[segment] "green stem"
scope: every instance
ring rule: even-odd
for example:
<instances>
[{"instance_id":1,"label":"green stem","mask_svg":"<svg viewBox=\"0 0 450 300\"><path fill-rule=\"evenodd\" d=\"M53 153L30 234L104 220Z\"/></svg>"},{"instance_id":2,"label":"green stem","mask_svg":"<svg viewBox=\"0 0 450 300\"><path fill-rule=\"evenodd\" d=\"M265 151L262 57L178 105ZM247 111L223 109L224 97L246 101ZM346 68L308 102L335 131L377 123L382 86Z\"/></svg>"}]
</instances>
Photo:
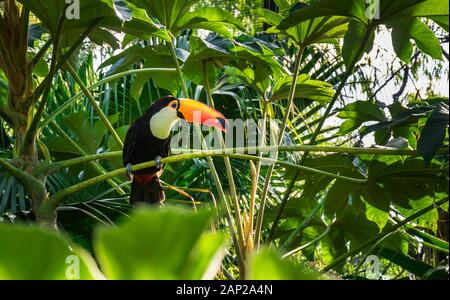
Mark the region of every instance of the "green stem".
<instances>
[{"instance_id":1,"label":"green stem","mask_svg":"<svg viewBox=\"0 0 450 300\"><path fill-rule=\"evenodd\" d=\"M34 68L43 57L52 44L52 40L53 39L49 38L40 49L37 54L33 57L32 61L29 62L30 66L30 69L33 70Z\"/></svg>"},{"instance_id":2,"label":"green stem","mask_svg":"<svg viewBox=\"0 0 450 300\"><path fill-rule=\"evenodd\" d=\"M176 68L177 72L179 76L179 80L183 91L184 97L188 98L190 96L189 95L182 71L179 63L178 58L176 54L176 50L174 44L173 37L172 40L168 45L170 50L171 55Z\"/></svg>"},{"instance_id":3,"label":"green stem","mask_svg":"<svg viewBox=\"0 0 450 300\"><path fill-rule=\"evenodd\" d=\"M241 154L233 154L227 153L221 149L219 150L215 150L201 151L171 156L162 159L161 164L168 164L196 158L210 158L215 156L220 157L228 157L232 158L257 161L260 160L266 163L275 164L295 169L300 169L304 171L322 175L346 181L357 184L367 184L367 179L360 179L344 176L304 166L276 160L268 158L261 158L257 156ZM60 191L53 196L51 202L58 205L63 199L73 193L81 190L92 185L116 176L124 174L127 172L126 168L122 168L98 176L87 180ZM133 171L137 171L146 168L155 166L155 161L149 161L133 166ZM213 176L215 180L221 181L217 176ZM114 156L111 154L103 155L103 157ZM102 157L102 154L98 154L97 158ZM223 197L224 195L223 190L220 191ZM82 158L77 159L78 164ZM113 155L117 155L117 151L116 153Z\"/></svg>"},{"instance_id":4,"label":"green stem","mask_svg":"<svg viewBox=\"0 0 450 300\"><path fill-rule=\"evenodd\" d=\"M237 225L239 242L241 246L241 248L245 248L244 230L242 222L240 205L239 203L231 165L229 157L224 157L224 162L226 167L226 171L230 188L232 201L234 207L235 213L235 220ZM204 82L208 100L212 108L214 108L214 102L209 81L208 74L208 65L207 61L202 61ZM218 131L218 135L223 148L224 142L222 134ZM245 271L245 267L243 265L240 272ZM246 277L242 274L240 274L241 278Z\"/></svg>"},{"instance_id":5,"label":"green stem","mask_svg":"<svg viewBox=\"0 0 450 300\"><path fill-rule=\"evenodd\" d=\"M244 257L243 252L234 230L234 224L230 209L219 177L213 161L211 157L207 157L207 162L213 178L215 184L221 200L221 204L225 212L226 217L229 224L230 233L238 255L240 263L244 261ZM171 41L169 45L170 50L182 88L185 97L189 97L189 95L182 71L176 54L176 50L174 46L174 39L171 35ZM208 149L207 145L204 139L199 126L200 125L194 124L194 130L196 130L197 135L202 145L203 149Z\"/></svg>"},{"instance_id":6,"label":"green stem","mask_svg":"<svg viewBox=\"0 0 450 300\"><path fill-rule=\"evenodd\" d=\"M87 88L90 92L96 88L104 84L111 82L128 75L139 74L143 73L164 72L176 72L176 69L172 68L147 68L143 69L131 70L115 74L98 81L94 84ZM40 125L41 129L47 126L60 114L71 105L75 103L75 101L83 96L85 92L81 92L68 100L54 111L47 117L43 121Z\"/></svg>"},{"instance_id":7,"label":"green stem","mask_svg":"<svg viewBox=\"0 0 450 300\"><path fill-rule=\"evenodd\" d=\"M295 96L296 87L304 48L300 47L298 52L296 56L293 76L289 93L287 106L286 113L282 122L278 138L277 145L281 145L286 127L292 108ZM255 240L255 246L258 252L260 244L264 214L269 189L272 175L274 169L274 165L271 165L268 170L265 181L262 194L261 199L256 225ZM275 156L278 157L278 151Z\"/></svg>"},{"instance_id":8,"label":"green stem","mask_svg":"<svg viewBox=\"0 0 450 300\"><path fill-rule=\"evenodd\" d=\"M300 232L305 229L314 217L317 212L322 208L324 203L325 198L324 196L308 215L300 224L291 234L286 240L283 244L281 248L284 249L288 248L299 233Z\"/></svg>"},{"instance_id":9,"label":"green stem","mask_svg":"<svg viewBox=\"0 0 450 300\"><path fill-rule=\"evenodd\" d=\"M353 74L353 69L363 53L367 43L374 28L373 26L367 27L363 38L356 55L352 61L349 67L346 71L344 76L339 85L332 99L328 105L322 117L320 122L317 126L309 142L310 146L316 144L316 140L320 133L322 128L326 121L342 91L345 86L347 81L351 74ZM297 171L291 180L282 200L278 211L272 224L269 234L268 238L269 242L273 241L273 238L280 219L282 215L287 202L294 187L298 177L300 175L300 171ZM307 150L303 155L300 161L300 164L304 164L309 153Z\"/></svg>"},{"instance_id":10,"label":"green stem","mask_svg":"<svg viewBox=\"0 0 450 300\"><path fill-rule=\"evenodd\" d=\"M2 158L0 158L0 166L1 166L7 171L28 189L31 190L37 187L42 186L42 184L38 179L26 172L21 170Z\"/></svg>"},{"instance_id":11,"label":"green stem","mask_svg":"<svg viewBox=\"0 0 450 300\"><path fill-rule=\"evenodd\" d=\"M282 258L285 258L290 256L296 253L305 249L321 240L324 237L329 233L332 227L332 224L330 224L330 225L326 227L325 231L317 237L311 241L292 250L282 256Z\"/></svg>"},{"instance_id":12,"label":"green stem","mask_svg":"<svg viewBox=\"0 0 450 300\"><path fill-rule=\"evenodd\" d=\"M52 126L56 132L70 144L82 157L70 160L60 163L59 162L52 164L49 166L52 171L60 170L61 169L75 164L82 163L83 158L90 157L69 135L65 133L63 129L55 122L52 122ZM93 167L98 174L104 174L108 172L105 169L93 159L85 160L87 162ZM113 188L117 188L118 184L112 179L108 179L107 181ZM120 187L117 190L119 194L124 195L126 194ZM34 171L36 173L43 170L39 170L39 166ZM72 162L72 164L69 163Z\"/></svg>"},{"instance_id":13,"label":"green stem","mask_svg":"<svg viewBox=\"0 0 450 300\"><path fill-rule=\"evenodd\" d=\"M77 73L70 63L69 61L66 65L66 67L69 72L75 80L86 96L105 126L116 142L120 147L121 148L123 148L123 143L121 139L108 119L89 90L83 82L79 77Z\"/></svg>"},{"instance_id":14,"label":"green stem","mask_svg":"<svg viewBox=\"0 0 450 300\"><path fill-rule=\"evenodd\" d=\"M96 18L82 34L78 38L76 42L70 47L68 51L64 53L56 66L56 71L60 70L65 64L72 54L78 49L81 44L90 33L95 29L102 18ZM50 84L53 78L53 75L49 73L42 82L36 89L31 96L29 101L32 102L40 96L43 91L44 87L50 82Z\"/></svg>"},{"instance_id":15,"label":"green stem","mask_svg":"<svg viewBox=\"0 0 450 300\"><path fill-rule=\"evenodd\" d=\"M295 152L299 151L320 152L364 154L375 154L371 151L376 150L377 154L390 155L419 156L419 155L416 151L410 150L383 149L371 148L351 148L347 147L339 148L323 146L305 146L301 145L297 146L286 146L284 145L279 147L273 146L234 148L229 148L214 150L216 154L231 153L254 153L255 151L264 152L273 151L277 148L278 152ZM123 153L120 151L114 151L105 153L88 155L68 160L57 162L55 162L56 168L63 168L93 160L110 159L120 157ZM204 151L197 151L182 149L171 149L175 152L180 154L195 153L201 153ZM449 150L447 147L438 151L441 154L449 155ZM380 150L385 151L383 154Z\"/></svg>"},{"instance_id":16,"label":"green stem","mask_svg":"<svg viewBox=\"0 0 450 300\"><path fill-rule=\"evenodd\" d=\"M55 35L52 37L53 43L53 47L51 63L49 72L46 78L48 80L44 80L45 84L42 85L43 92L42 97L37 110L26 133L25 138L24 147L27 147L36 137L38 129L38 124L47 104L49 94L51 89L52 81L53 76L57 73L57 64L59 45L60 43L63 24L65 20L65 11L64 9L59 18Z\"/></svg>"},{"instance_id":17,"label":"green stem","mask_svg":"<svg viewBox=\"0 0 450 300\"><path fill-rule=\"evenodd\" d=\"M449 201L448 197L441 200L421 210L398 223L385 230L374 238L364 243L360 246L349 252L341 256L334 261L329 265L322 271L326 272L343 262L348 258L360 252L360 251L388 235L397 230L403 226L435 208Z\"/></svg>"},{"instance_id":18,"label":"green stem","mask_svg":"<svg viewBox=\"0 0 450 300\"><path fill-rule=\"evenodd\" d=\"M255 182L252 188L252 193L250 207L249 212L250 222L250 226L252 231L250 234L254 235L254 223L255 213L254 215L255 208L256 196L259 183L259 178L261 171L261 160L259 160L256 166L255 179L254 177ZM259 143L258 151L258 155L260 159L263 157L264 151L261 149L265 146L266 136L267 122L269 102L263 96L261 99L263 105L262 122L261 137ZM255 236L253 236L253 240L255 240ZM277 151L280 151L278 147Z\"/></svg>"}]
</instances>

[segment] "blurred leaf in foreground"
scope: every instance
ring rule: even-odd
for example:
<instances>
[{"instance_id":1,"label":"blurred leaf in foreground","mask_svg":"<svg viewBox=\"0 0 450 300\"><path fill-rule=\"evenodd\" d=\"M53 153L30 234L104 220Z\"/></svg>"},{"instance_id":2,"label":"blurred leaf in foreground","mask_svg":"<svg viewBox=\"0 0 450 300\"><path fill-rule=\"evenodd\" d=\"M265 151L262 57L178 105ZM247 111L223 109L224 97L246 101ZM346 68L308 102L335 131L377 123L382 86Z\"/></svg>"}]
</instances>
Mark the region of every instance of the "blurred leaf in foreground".
<instances>
[{"instance_id":1,"label":"blurred leaf in foreground","mask_svg":"<svg viewBox=\"0 0 450 300\"><path fill-rule=\"evenodd\" d=\"M209 223L210 213L206 212L195 213L175 208L166 208L158 209L137 209L132 220L125 222L113 229L103 228L97 232L96 239L94 243L95 251L105 274L110 279L182 279L186 280L203 279L213 279L221 263L225 248L226 237L222 234L203 233Z\"/></svg>"},{"instance_id":2,"label":"blurred leaf in foreground","mask_svg":"<svg viewBox=\"0 0 450 300\"><path fill-rule=\"evenodd\" d=\"M0 279L17 280L30 280L93 279L102 279L103 277L99 271L93 259L86 253L80 249L72 247L62 238L53 232L47 231L42 228L0 224Z\"/></svg>"}]
</instances>

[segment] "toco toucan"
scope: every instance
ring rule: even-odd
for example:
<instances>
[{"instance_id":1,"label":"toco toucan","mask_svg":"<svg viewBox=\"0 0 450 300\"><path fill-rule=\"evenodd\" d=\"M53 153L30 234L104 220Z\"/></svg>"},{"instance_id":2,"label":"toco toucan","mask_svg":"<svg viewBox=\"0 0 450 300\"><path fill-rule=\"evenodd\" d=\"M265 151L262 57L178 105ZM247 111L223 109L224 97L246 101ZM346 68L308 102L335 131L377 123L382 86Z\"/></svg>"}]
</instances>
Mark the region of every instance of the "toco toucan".
<instances>
[{"instance_id":1,"label":"toco toucan","mask_svg":"<svg viewBox=\"0 0 450 300\"><path fill-rule=\"evenodd\" d=\"M159 203L165 200L165 195L160 182L159 177L162 173L163 167L160 162L161 158L167 157L170 150L170 133L173 126L180 120L185 120L191 123L196 123L216 127L225 132L226 121L223 115L214 109L200 102L194 100L178 98L171 96L166 96L157 100L148 108L146 112L131 125L127 133L124 144L123 153L123 162L130 174L132 165L138 164L144 162L155 160L157 165L153 167L147 168L133 172L132 186L130 197L130 202L134 204L138 202L155 203Z\"/></svg>"}]
</instances>

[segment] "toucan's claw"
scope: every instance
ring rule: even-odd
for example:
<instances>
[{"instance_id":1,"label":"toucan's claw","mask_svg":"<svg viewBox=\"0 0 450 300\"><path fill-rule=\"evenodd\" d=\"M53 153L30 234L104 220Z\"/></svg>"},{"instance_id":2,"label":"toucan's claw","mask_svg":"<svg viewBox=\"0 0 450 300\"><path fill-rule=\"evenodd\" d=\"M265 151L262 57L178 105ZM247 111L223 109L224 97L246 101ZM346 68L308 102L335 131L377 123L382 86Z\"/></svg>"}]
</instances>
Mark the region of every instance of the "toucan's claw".
<instances>
[{"instance_id":1,"label":"toucan's claw","mask_svg":"<svg viewBox=\"0 0 450 300\"><path fill-rule=\"evenodd\" d=\"M126 165L126 169L127 171L126 176L128 179L129 180L133 179L132 178L132 165L133 164L129 163Z\"/></svg>"},{"instance_id":2,"label":"toucan's claw","mask_svg":"<svg viewBox=\"0 0 450 300\"><path fill-rule=\"evenodd\" d=\"M161 161L162 157L161 156L157 156L156 155L155 160L156 165L155 165L158 170L161 169L162 165Z\"/></svg>"}]
</instances>

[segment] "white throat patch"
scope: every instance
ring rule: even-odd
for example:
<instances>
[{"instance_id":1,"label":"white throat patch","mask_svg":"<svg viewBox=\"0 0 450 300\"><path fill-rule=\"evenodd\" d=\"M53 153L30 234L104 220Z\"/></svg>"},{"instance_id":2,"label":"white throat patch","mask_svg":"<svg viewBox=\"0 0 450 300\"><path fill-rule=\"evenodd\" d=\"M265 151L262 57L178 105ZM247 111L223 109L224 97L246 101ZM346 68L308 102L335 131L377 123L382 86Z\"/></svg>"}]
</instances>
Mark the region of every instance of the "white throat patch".
<instances>
[{"instance_id":1,"label":"white throat patch","mask_svg":"<svg viewBox=\"0 0 450 300\"><path fill-rule=\"evenodd\" d=\"M168 107L164 107L158 112L150 119L150 129L152 134L159 139L167 139L169 136L172 128L179 119L176 111L172 108Z\"/></svg>"}]
</instances>

